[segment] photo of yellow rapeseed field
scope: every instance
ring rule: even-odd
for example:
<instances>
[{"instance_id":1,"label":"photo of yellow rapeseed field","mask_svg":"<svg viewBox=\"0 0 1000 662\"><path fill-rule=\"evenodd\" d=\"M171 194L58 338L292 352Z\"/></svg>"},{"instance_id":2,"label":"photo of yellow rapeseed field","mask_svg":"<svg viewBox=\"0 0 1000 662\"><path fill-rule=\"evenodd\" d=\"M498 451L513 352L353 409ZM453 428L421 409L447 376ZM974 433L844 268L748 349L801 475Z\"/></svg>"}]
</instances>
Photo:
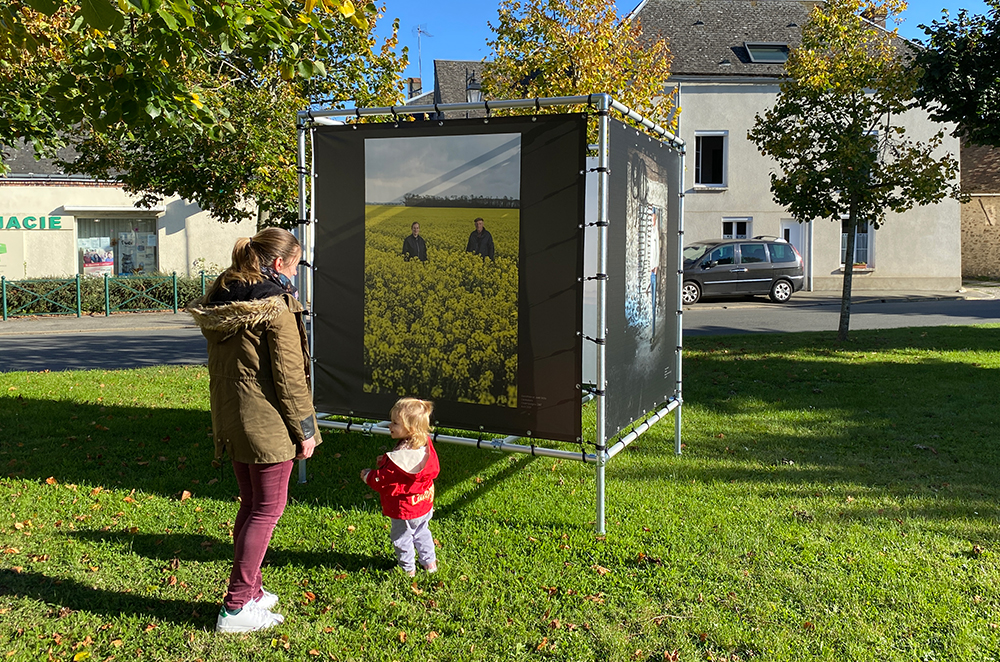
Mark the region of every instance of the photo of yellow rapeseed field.
<instances>
[{"instance_id":1,"label":"photo of yellow rapeseed field","mask_svg":"<svg viewBox=\"0 0 1000 662\"><path fill-rule=\"evenodd\" d=\"M520 134L366 139L365 273L364 330L364 391L509 407L517 407L518 339Z\"/></svg>"}]
</instances>

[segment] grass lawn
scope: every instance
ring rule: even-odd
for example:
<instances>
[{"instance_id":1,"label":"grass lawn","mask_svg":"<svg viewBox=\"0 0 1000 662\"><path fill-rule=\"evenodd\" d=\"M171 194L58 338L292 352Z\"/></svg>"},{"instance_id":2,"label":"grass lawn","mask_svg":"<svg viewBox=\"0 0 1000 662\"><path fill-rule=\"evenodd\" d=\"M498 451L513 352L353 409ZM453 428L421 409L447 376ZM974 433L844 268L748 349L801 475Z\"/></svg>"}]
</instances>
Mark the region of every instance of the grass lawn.
<instances>
[{"instance_id":1,"label":"grass lawn","mask_svg":"<svg viewBox=\"0 0 1000 662\"><path fill-rule=\"evenodd\" d=\"M110 372L0 373L0 660L756 660L1000 660L1000 396L1000 327L941 327L852 333L852 342L839 346L831 333L691 339L685 355L684 456L674 457L672 422L661 423L608 465L608 535L593 533L594 468L550 459L502 455L439 444L442 467L433 531L439 542L440 573L411 580L394 571L386 521L358 474L389 440L329 432L309 466L310 482L292 485L290 506L275 532L264 573L266 587L280 595L285 624L266 633L220 636L212 631L229 570L236 487L229 467L213 467L205 369L175 368Z\"/></svg>"}]
</instances>

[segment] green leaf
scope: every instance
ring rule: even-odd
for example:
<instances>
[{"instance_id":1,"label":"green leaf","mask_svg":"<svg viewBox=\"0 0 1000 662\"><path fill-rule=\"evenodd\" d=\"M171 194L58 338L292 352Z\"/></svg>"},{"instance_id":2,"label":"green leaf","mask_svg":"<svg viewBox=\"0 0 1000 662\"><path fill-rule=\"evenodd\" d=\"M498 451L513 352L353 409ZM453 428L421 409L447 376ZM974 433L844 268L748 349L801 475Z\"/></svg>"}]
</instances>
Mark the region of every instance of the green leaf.
<instances>
[{"instance_id":1,"label":"green leaf","mask_svg":"<svg viewBox=\"0 0 1000 662\"><path fill-rule=\"evenodd\" d=\"M63 3L58 0L25 0L26 4L32 8L47 15L51 15L55 13Z\"/></svg>"},{"instance_id":2,"label":"green leaf","mask_svg":"<svg viewBox=\"0 0 1000 662\"><path fill-rule=\"evenodd\" d=\"M120 29L124 24L124 18L120 11L108 0L81 0L80 11L89 26L100 31L105 32Z\"/></svg>"},{"instance_id":3,"label":"green leaf","mask_svg":"<svg viewBox=\"0 0 1000 662\"><path fill-rule=\"evenodd\" d=\"M325 66L323 62L319 61L312 61L313 75L322 77L327 75Z\"/></svg>"},{"instance_id":4,"label":"green leaf","mask_svg":"<svg viewBox=\"0 0 1000 662\"><path fill-rule=\"evenodd\" d=\"M171 30L176 31L179 26L175 17L167 10L161 7L157 12L157 13L167 26Z\"/></svg>"},{"instance_id":5,"label":"green leaf","mask_svg":"<svg viewBox=\"0 0 1000 662\"><path fill-rule=\"evenodd\" d=\"M147 114L152 118L156 118L160 116L162 112L161 108L151 103L147 104L145 109Z\"/></svg>"},{"instance_id":6,"label":"green leaf","mask_svg":"<svg viewBox=\"0 0 1000 662\"><path fill-rule=\"evenodd\" d=\"M310 79L313 75L313 63L306 60L298 62L297 69L300 77L304 79Z\"/></svg>"},{"instance_id":7,"label":"green leaf","mask_svg":"<svg viewBox=\"0 0 1000 662\"><path fill-rule=\"evenodd\" d=\"M186 2L175 2L171 5L175 13L183 18L188 27L193 27L195 24L194 16L189 6Z\"/></svg>"}]
</instances>

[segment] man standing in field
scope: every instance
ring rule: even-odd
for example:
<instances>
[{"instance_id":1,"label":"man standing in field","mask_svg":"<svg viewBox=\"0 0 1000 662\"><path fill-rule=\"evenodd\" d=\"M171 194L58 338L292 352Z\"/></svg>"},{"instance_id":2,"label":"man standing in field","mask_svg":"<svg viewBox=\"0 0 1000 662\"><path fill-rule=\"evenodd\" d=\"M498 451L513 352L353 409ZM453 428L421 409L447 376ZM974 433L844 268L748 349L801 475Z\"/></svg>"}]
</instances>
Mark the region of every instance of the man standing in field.
<instances>
[{"instance_id":1,"label":"man standing in field","mask_svg":"<svg viewBox=\"0 0 1000 662\"><path fill-rule=\"evenodd\" d=\"M492 260L496 259L493 239L489 231L485 230L483 217L475 218L475 229L470 235L467 246L466 252L474 253L483 257L488 257Z\"/></svg>"},{"instance_id":2,"label":"man standing in field","mask_svg":"<svg viewBox=\"0 0 1000 662\"><path fill-rule=\"evenodd\" d=\"M411 224L411 234L404 239L402 251L404 259L408 261L412 258L417 258L423 262L427 262L427 252L425 239L419 236L420 227L418 221Z\"/></svg>"}]
</instances>

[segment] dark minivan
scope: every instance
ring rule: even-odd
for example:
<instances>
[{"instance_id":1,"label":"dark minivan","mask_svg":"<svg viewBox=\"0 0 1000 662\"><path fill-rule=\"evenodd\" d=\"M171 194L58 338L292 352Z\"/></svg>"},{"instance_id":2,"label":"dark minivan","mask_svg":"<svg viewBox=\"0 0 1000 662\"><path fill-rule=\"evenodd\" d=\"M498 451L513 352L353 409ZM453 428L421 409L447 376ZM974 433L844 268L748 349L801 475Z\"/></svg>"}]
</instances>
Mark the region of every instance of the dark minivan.
<instances>
[{"instance_id":1,"label":"dark minivan","mask_svg":"<svg viewBox=\"0 0 1000 662\"><path fill-rule=\"evenodd\" d=\"M795 247L781 239L766 237L755 237L751 239L741 239L702 241L691 244L683 249L684 267L682 298L684 304L694 304L704 297L752 295L768 294L773 302L786 303L793 293L802 289L804 282L803 261Z\"/></svg>"}]
</instances>

